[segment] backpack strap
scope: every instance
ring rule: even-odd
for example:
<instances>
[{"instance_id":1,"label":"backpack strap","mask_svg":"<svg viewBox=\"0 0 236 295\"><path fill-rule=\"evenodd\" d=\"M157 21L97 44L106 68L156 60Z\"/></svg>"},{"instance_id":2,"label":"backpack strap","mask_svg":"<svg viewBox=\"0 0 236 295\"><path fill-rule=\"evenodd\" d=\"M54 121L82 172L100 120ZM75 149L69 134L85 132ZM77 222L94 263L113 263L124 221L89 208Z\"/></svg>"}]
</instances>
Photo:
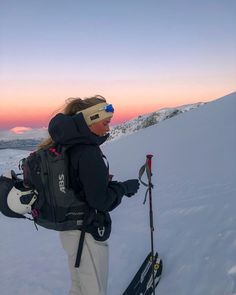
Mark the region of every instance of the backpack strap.
<instances>
[{"instance_id":1,"label":"backpack strap","mask_svg":"<svg viewBox=\"0 0 236 295\"><path fill-rule=\"evenodd\" d=\"M81 231L81 233L79 241L78 249L75 263L75 268L78 268L80 265L82 253L84 243L85 237L85 230L84 227Z\"/></svg>"}]
</instances>

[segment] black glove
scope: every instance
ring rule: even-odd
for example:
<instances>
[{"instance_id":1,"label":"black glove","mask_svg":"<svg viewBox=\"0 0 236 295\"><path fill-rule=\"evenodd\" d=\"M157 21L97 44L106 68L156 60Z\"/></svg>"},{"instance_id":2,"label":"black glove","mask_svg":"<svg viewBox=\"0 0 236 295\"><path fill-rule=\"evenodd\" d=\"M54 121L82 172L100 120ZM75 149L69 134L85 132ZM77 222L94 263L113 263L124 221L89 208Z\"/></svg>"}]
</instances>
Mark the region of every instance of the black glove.
<instances>
[{"instance_id":1,"label":"black glove","mask_svg":"<svg viewBox=\"0 0 236 295\"><path fill-rule=\"evenodd\" d=\"M120 183L122 186L125 192L124 195L127 195L125 196L130 197L137 193L137 192L139 188L140 184L138 179L131 179Z\"/></svg>"}]
</instances>

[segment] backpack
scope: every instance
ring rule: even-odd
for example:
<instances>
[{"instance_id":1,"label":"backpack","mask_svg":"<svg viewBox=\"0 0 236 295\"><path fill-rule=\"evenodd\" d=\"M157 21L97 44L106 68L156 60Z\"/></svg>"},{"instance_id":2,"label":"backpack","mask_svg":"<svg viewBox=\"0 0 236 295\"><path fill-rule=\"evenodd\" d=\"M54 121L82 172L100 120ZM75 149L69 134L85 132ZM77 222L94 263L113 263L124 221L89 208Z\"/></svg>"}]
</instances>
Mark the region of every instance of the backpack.
<instances>
[{"instance_id":1,"label":"backpack","mask_svg":"<svg viewBox=\"0 0 236 295\"><path fill-rule=\"evenodd\" d=\"M109 214L101 212L90 208L86 202L82 201L84 197L83 192L76 194L70 186L69 171L69 162L68 151L69 147L62 146L58 147L52 146L51 147L39 150L32 153L27 157L22 159L19 164L19 168L23 171L23 179L18 178L18 175L13 171L7 176L0 176L0 211L5 215L9 217L21 218L28 218L24 214L29 213L33 217L28 219L33 220L36 224L45 228L59 231L74 230L81 230L75 267L79 267L85 235L85 232L89 232L96 240L103 241L107 239L110 235L111 229L111 220Z\"/></svg>"},{"instance_id":2,"label":"backpack","mask_svg":"<svg viewBox=\"0 0 236 295\"><path fill-rule=\"evenodd\" d=\"M11 172L11 177L1 176L0 181L0 192L2 196L0 198L0 211L8 217L27 218L22 214L30 213L35 223L46 228L61 231L78 229L82 228L84 216L88 210L87 204L79 199L79 195L74 192L70 187L68 163L69 160L67 152L69 147L52 147L38 150L32 153L27 157L22 159L19 164L19 168L23 171L23 179L18 178L14 171ZM19 210L18 201L23 209ZM29 208L25 211L27 204ZM9 200L13 201L9 205Z\"/></svg>"}]
</instances>

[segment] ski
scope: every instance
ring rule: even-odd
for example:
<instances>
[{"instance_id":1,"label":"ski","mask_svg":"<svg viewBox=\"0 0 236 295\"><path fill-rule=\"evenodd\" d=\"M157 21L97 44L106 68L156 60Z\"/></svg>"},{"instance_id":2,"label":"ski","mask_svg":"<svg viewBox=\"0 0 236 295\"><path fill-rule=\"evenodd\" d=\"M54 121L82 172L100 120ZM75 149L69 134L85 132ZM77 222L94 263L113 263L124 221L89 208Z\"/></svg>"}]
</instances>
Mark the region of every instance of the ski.
<instances>
[{"instance_id":1,"label":"ski","mask_svg":"<svg viewBox=\"0 0 236 295\"><path fill-rule=\"evenodd\" d=\"M129 285L125 291L122 295L130 295L135 293L131 293L135 290L135 286L142 280L142 278L144 275L149 264L149 262L151 258L151 251L147 256L137 272Z\"/></svg>"},{"instance_id":2,"label":"ski","mask_svg":"<svg viewBox=\"0 0 236 295\"><path fill-rule=\"evenodd\" d=\"M141 295L152 295L153 293L153 281L152 268L151 268L146 276L145 282L142 284L138 294ZM161 278L161 277L163 266L162 260L159 258L157 258L154 265L154 289L157 286Z\"/></svg>"},{"instance_id":3,"label":"ski","mask_svg":"<svg viewBox=\"0 0 236 295\"><path fill-rule=\"evenodd\" d=\"M143 272L141 276L139 281L136 284L132 293L130 294L137 295L142 294L142 290L146 290L145 289L150 277L151 274L152 276L152 263L153 265L152 259L152 255L150 254L149 260L147 264L146 263L146 267ZM158 254L157 251L154 257L154 264L158 256Z\"/></svg>"},{"instance_id":4,"label":"ski","mask_svg":"<svg viewBox=\"0 0 236 295\"><path fill-rule=\"evenodd\" d=\"M144 291L148 291L152 290L152 285L151 286L151 290L150 287L150 276L152 280L152 257L151 252L147 255L147 256L132 280L128 287L122 295L139 295L143 294ZM160 277L162 269L162 261L158 258L158 254L157 251L154 257L154 262L155 282L155 286L158 284L159 280L157 277Z\"/></svg>"}]
</instances>

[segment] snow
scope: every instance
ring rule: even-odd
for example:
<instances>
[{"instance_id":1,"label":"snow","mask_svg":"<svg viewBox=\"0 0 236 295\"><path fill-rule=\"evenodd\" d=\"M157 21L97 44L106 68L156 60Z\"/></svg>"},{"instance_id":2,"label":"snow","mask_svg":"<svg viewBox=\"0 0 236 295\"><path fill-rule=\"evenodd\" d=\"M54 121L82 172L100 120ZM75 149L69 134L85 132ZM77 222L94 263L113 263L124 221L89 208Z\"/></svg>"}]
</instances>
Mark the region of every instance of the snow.
<instances>
[{"instance_id":1,"label":"snow","mask_svg":"<svg viewBox=\"0 0 236 295\"><path fill-rule=\"evenodd\" d=\"M115 179L120 180L137 177L139 169L145 161L145 154L153 153L153 196L155 235L154 243L164 261L163 276L157 288L158 294L167 295L227 295L236 294L236 217L235 213L236 197L236 131L236 92L222 98L177 116L104 145L103 150L109 160L111 173L115 175ZM11 219L0 215L0 275L1 295L25 295L29 294L44 295L66 295L70 284L66 257L58 238L59 233L41 228L37 231L31 222ZM137 195L131 198L124 197L122 204L112 213L113 229L110 241L110 270L108 295L120 295L150 249L150 238L148 208L148 203L142 204L146 188L141 187ZM12 168L16 168L18 159L22 158L27 152L11 150L0 150L0 173Z\"/></svg>"}]
</instances>

